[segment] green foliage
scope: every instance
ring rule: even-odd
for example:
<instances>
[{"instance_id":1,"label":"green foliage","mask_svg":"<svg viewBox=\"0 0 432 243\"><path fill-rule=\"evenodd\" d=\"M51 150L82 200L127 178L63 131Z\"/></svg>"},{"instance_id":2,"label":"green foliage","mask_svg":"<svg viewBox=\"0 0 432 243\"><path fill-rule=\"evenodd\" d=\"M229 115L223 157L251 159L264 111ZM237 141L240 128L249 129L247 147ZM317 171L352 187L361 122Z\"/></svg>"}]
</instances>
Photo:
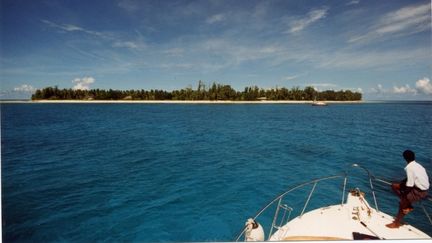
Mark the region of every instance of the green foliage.
<instances>
[{"instance_id":1,"label":"green foliage","mask_svg":"<svg viewBox=\"0 0 432 243\"><path fill-rule=\"evenodd\" d=\"M32 96L32 100L214 100L251 101L264 99L269 100L310 100L355 101L362 99L362 94L357 92L353 92L349 90L343 91L344 90L337 91L329 90L320 92L309 86L302 89L295 87L291 89L284 88L263 89L256 86L247 87L241 92L235 90L229 85L218 84L214 82L207 88L203 81L199 81L196 91L190 87L183 89L170 92L162 90L113 90L112 89L106 90L97 89L85 90L59 89L56 87L49 87L38 90Z\"/></svg>"}]
</instances>

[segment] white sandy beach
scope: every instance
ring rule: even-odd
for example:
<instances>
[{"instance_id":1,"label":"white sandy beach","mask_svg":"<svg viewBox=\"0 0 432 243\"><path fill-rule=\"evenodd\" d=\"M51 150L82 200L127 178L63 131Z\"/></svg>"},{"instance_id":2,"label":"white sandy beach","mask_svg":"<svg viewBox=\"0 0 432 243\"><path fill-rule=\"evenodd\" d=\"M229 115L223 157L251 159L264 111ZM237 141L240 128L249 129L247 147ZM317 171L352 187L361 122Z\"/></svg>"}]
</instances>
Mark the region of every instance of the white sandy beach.
<instances>
[{"instance_id":1,"label":"white sandy beach","mask_svg":"<svg viewBox=\"0 0 432 243\"><path fill-rule=\"evenodd\" d=\"M264 101L237 101L221 100L217 101L205 100L34 100L36 101L28 100L29 101L21 100L23 101L14 100L8 101L4 100L0 103L84 103L93 104L91 103L123 104L133 104L137 103L148 104L312 104L314 101L300 101L286 100L272 101L268 100ZM364 101L325 101L326 103L331 104L355 104L364 103Z\"/></svg>"}]
</instances>

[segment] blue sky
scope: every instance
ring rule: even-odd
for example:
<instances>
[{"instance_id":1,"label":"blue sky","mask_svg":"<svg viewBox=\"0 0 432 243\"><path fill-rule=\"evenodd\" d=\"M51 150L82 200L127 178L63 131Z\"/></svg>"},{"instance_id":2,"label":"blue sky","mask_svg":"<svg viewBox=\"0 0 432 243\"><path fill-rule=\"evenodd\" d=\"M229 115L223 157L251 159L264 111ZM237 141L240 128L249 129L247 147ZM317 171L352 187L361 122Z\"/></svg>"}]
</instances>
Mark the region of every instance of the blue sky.
<instances>
[{"instance_id":1,"label":"blue sky","mask_svg":"<svg viewBox=\"0 0 432 243\"><path fill-rule=\"evenodd\" d=\"M235 0L183 1L99 0L86 1L48 0L1 0L1 42L0 69L1 87L0 98L15 98L28 97L35 89L56 85L60 88L143 89L179 89L191 86L195 88L199 79L208 84L214 81L229 85L238 90L254 85L264 88L313 86L319 90L335 90L348 89L362 92L365 99L399 99L432 100L431 5L430 1L363 0L331 1L276 0L272 1Z\"/></svg>"}]
</instances>

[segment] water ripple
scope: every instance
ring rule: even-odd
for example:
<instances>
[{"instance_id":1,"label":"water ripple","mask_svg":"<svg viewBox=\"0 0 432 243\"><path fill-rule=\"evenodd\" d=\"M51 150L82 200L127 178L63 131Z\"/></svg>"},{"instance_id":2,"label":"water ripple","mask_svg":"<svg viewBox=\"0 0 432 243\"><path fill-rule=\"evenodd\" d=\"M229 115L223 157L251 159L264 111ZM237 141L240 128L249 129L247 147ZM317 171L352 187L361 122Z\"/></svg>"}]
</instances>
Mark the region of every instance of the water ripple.
<instances>
[{"instance_id":1,"label":"water ripple","mask_svg":"<svg viewBox=\"0 0 432 243\"><path fill-rule=\"evenodd\" d=\"M393 103L350 105L331 105L322 109L306 105L172 105L96 104L92 105L72 104L2 104L2 155L3 229L5 241L140 241L231 241L243 225L244 221L283 190L308 179L339 173L350 163L360 163L370 169L376 175L390 179L400 179L404 174L401 153L406 147L416 151L418 159L428 170L432 172L432 108L430 101L416 104ZM381 194L387 194L379 201L390 214L394 211L394 199L387 188L378 188ZM338 188L325 184L315 198L327 201L327 193ZM421 223L428 220L416 215ZM430 234L432 229L425 228Z\"/></svg>"}]
</instances>

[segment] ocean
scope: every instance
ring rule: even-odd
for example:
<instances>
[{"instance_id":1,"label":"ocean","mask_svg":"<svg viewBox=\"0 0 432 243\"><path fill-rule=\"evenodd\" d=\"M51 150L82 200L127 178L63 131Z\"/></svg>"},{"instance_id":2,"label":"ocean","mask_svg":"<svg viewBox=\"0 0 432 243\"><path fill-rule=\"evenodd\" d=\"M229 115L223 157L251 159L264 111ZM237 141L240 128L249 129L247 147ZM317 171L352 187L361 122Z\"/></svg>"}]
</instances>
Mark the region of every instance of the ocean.
<instances>
[{"instance_id":1,"label":"ocean","mask_svg":"<svg viewBox=\"0 0 432 243\"><path fill-rule=\"evenodd\" d=\"M342 173L354 162L369 169L373 175L390 181L403 179L405 162L401 155L406 148L416 152L417 160L432 174L432 102L382 102L354 104L331 104L326 107L316 107L305 104L26 104L1 104L1 158L3 241L8 242L30 241L35 242L70 241L74 242L103 241L163 242L194 241L233 241L241 230L246 220L278 195L290 187L312 179ZM379 198L380 209L392 215L397 212L398 198L390 193L390 187L376 185L376 192ZM432 235L432 227L421 213L421 207L416 208L405 220ZM322 186L307 208L311 209L335 195L338 187ZM367 176L362 171L353 170L356 177ZM367 192L366 197L373 204L371 196ZM303 203L308 194L300 197ZM432 213L432 207L426 208Z\"/></svg>"}]
</instances>

